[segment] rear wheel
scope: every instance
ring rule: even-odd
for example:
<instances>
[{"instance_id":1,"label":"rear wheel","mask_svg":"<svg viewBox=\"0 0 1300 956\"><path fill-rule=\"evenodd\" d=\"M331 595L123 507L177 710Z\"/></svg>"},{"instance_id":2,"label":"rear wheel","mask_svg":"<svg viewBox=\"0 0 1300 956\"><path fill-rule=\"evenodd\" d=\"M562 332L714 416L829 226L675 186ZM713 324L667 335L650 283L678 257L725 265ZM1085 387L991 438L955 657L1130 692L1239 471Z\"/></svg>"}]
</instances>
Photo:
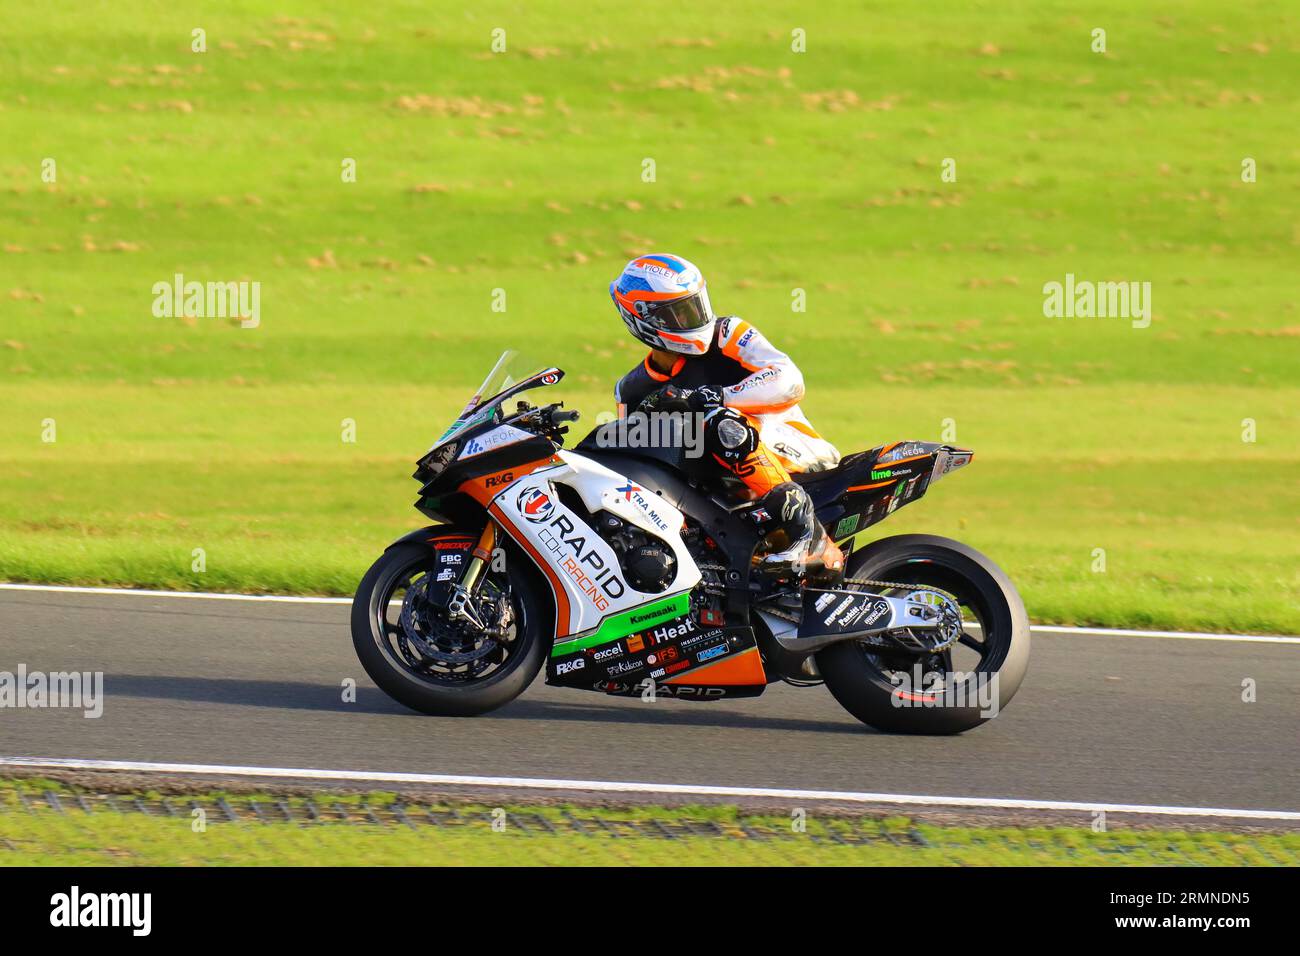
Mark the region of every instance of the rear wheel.
<instances>
[{"instance_id":1,"label":"rear wheel","mask_svg":"<svg viewBox=\"0 0 1300 956\"><path fill-rule=\"evenodd\" d=\"M869 588L891 596L902 596L915 588L931 587L951 597L961 611L964 629L953 646L933 654L887 654L856 641L831 645L816 655L817 666L834 698L859 720L882 731L916 734L953 734L968 730L995 716L1017 691L1027 669L1030 631L1026 612L1017 591L1005 573L983 554L957 541L930 535L903 535L875 541L849 559L847 576L904 585L899 588Z\"/></svg>"},{"instance_id":2,"label":"rear wheel","mask_svg":"<svg viewBox=\"0 0 1300 956\"><path fill-rule=\"evenodd\" d=\"M403 542L390 547L363 577L353 602L351 628L355 650L368 675L383 690L405 706L429 715L470 716L488 712L513 700L534 680L544 661L545 651L539 608L532 579L518 571L485 571L478 591L486 598L499 603L502 619L510 622L497 637L448 619L445 609L427 595L437 589L433 577L436 561L434 550L422 542Z\"/></svg>"}]
</instances>

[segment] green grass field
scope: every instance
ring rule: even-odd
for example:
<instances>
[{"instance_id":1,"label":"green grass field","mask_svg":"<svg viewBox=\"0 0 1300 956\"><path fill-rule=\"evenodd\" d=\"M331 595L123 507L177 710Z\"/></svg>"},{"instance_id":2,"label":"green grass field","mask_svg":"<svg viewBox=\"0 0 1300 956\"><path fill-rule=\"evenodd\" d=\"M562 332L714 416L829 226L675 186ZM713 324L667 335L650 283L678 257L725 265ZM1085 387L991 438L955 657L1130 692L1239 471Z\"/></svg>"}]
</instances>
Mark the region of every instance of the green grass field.
<instances>
[{"instance_id":1,"label":"green grass field","mask_svg":"<svg viewBox=\"0 0 1300 956\"><path fill-rule=\"evenodd\" d=\"M940 439L946 421L977 462L875 531L923 530L963 538L1007 567L1037 621L1300 633L1300 382L1296 202L1300 167L1296 13L1265 2L1047 2L820 5L799 11L769 1L691 7L664 18L627 3L477 3L461 11L388 0L347 8L293 0L197 5L129 1L0 8L0 578L16 580L347 593L385 543L417 524L410 468L506 346L561 364L571 375L555 394L591 415L611 406L611 383L639 358L604 290L628 256L650 250L675 250L706 270L715 306L753 320L804 367L809 417L846 452L901 438ZM1125 319L1044 318L1042 286L1065 278L1151 282L1154 320L1142 330ZM192 280L261 282L260 327L219 319L154 318L152 286L179 273ZM1092 52L1094 28L1106 29L1107 53ZM791 311L792 289L806 290L806 312ZM206 30L206 53L191 52L194 29ZM793 29L805 30L806 52L791 51ZM1257 182L1242 182L1244 159L1256 162ZM491 52L494 29L505 29L505 52ZM956 160L956 182L940 179L946 158ZM356 442L341 441L344 419L356 422Z\"/></svg>"},{"instance_id":2,"label":"green grass field","mask_svg":"<svg viewBox=\"0 0 1300 956\"><path fill-rule=\"evenodd\" d=\"M407 804L396 818L397 795L389 793L347 796L315 795L318 820L291 822L283 816L303 817L304 798L270 794L224 794L199 791L162 798L156 793L116 794L117 809L107 808L93 793L85 811L78 806L73 788L47 781L0 780L0 866L48 865L267 866L441 865L544 866L1294 866L1300 858L1300 835L1291 832L1243 833L1157 829L1094 831L1084 826L935 826L901 817L840 817L809 812L795 831L791 815L747 813L725 806L643 807L615 809L558 806L447 804L433 806ZM120 809L138 802L150 808L150 815ZM47 802L53 792L60 809ZM173 815L160 809L166 799Z\"/></svg>"}]
</instances>

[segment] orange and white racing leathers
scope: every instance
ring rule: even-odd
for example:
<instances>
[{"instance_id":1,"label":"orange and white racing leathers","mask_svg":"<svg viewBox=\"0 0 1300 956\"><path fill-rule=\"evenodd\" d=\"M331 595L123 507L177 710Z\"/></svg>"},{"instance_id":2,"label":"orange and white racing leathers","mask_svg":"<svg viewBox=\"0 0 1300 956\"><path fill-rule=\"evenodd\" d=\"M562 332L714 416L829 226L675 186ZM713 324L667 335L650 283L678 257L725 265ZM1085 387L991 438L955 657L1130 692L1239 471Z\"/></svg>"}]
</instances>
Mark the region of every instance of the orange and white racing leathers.
<instances>
[{"instance_id":1,"label":"orange and white racing leathers","mask_svg":"<svg viewBox=\"0 0 1300 956\"><path fill-rule=\"evenodd\" d=\"M714 346L703 356L688 356L663 353L661 357L672 363L667 373L655 365L651 354L621 379L614 390L621 414L634 409L649 395L670 384L687 390L709 386L720 391L725 408L741 415L758 433L751 450L741 460L730 460L726 454L713 454L718 463L732 471L756 494L762 496L789 479L789 473L819 471L836 466L841 456L833 445L817 433L798 406L805 393L803 374L787 355L774 347L754 326L732 315L719 318Z\"/></svg>"}]
</instances>

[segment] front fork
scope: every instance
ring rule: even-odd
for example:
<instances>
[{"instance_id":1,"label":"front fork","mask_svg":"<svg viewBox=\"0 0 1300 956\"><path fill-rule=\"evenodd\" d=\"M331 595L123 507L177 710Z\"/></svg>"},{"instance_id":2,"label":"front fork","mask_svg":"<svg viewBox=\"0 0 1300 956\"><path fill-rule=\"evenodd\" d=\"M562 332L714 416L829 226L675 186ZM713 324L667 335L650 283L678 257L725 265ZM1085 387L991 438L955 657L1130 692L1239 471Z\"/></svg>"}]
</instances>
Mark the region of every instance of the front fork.
<instances>
[{"instance_id":1,"label":"front fork","mask_svg":"<svg viewBox=\"0 0 1300 956\"><path fill-rule=\"evenodd\" d=\"M490 515L485 526L466 566L460 581L452 587L447 606L451 621L462 620L479 630L486 630L487 626L481 619L471 598L480 583L486 565L490 562L495 551L497 539L497 527Z\"/></svg>"}]
</instances>

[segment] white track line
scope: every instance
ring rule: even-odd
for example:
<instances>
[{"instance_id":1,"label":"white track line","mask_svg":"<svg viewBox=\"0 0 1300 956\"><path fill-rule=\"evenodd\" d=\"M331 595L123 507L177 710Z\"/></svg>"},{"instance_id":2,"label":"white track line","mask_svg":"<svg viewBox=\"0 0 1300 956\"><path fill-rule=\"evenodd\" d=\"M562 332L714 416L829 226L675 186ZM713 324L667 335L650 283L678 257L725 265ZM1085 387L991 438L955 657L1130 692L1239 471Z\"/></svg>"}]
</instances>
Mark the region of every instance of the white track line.
<instances>
[{"instance_id":1,"label":"white track line","mask_svg":"<svg viewBox=\"0 0 1300 956\"><path fill-rule=\"evenodd\" d=\"M351 598L283 595L252 595L233 593L179 591L46 585L14 583L0 583L0 590L149 597L332 605L351 605ZM1257 643L1300 644L1300 636L1249 635L1197 632L1154 631L1103 628L1032 625L1031 630L1035 633L1045 635L1088 635L1110 637L1154 638Z\"/></svg>"},{"instance_id":2,"label":"white track line","mask_svg":"<svg viewBox=\"0 0 1300 956\"><path fill-rule=\"evenodd\" d=\"M1155 631L1036 625L1032 625L1031 630L1036 634L1088 634L1111 637L1129 637L1219 641L1288 644L1300 644L1300 637L1292 636L1252 635L1194 632Z\"/></svg>"},{"instance_id":3,"label":"white track line","mask_svg":"<svg viewBox=\"0 0 1300 956\"><path fill-rule=\"evenodd\" d=\"M0 767L185 774L417 784L659 795L715 796L739 798L773 798L781 800L998 809L1013 809L1150 814L1149 815L1300 821L1300 811L1241 809L949 796L940 796L679 784L670 784L369 771L354 771L81 759L0 757Z\"/></svg>"},{"instance_id":4,"label":"white track line","mask_svg":"<svg viewBox=\"0 0 1300 956\"><path fill-rule=\"evenodd\" d=\"M1158 631L1046 625L1031 625L1031 632L1037 635L1088 635L1106 637L1151 638L1281 644L1300 644L1300 636L1248 635L1205 632ZM969 622L964 626L969 630L982 630L979 622Z\"/></svg>"},{"instance_id":5,"label":"white track line","mask_svg":"<svg viewBox=\"0 0 1300 956\"><path fill-rule=\"evenodd\" d=\"M12 583L0 583L0 590L151 597L285 603L347 605L352 603L352 598L334 597L278 595L252 595L233 593L176 591L98 587L59 586Z\"/></svg>"}]
</instances>

